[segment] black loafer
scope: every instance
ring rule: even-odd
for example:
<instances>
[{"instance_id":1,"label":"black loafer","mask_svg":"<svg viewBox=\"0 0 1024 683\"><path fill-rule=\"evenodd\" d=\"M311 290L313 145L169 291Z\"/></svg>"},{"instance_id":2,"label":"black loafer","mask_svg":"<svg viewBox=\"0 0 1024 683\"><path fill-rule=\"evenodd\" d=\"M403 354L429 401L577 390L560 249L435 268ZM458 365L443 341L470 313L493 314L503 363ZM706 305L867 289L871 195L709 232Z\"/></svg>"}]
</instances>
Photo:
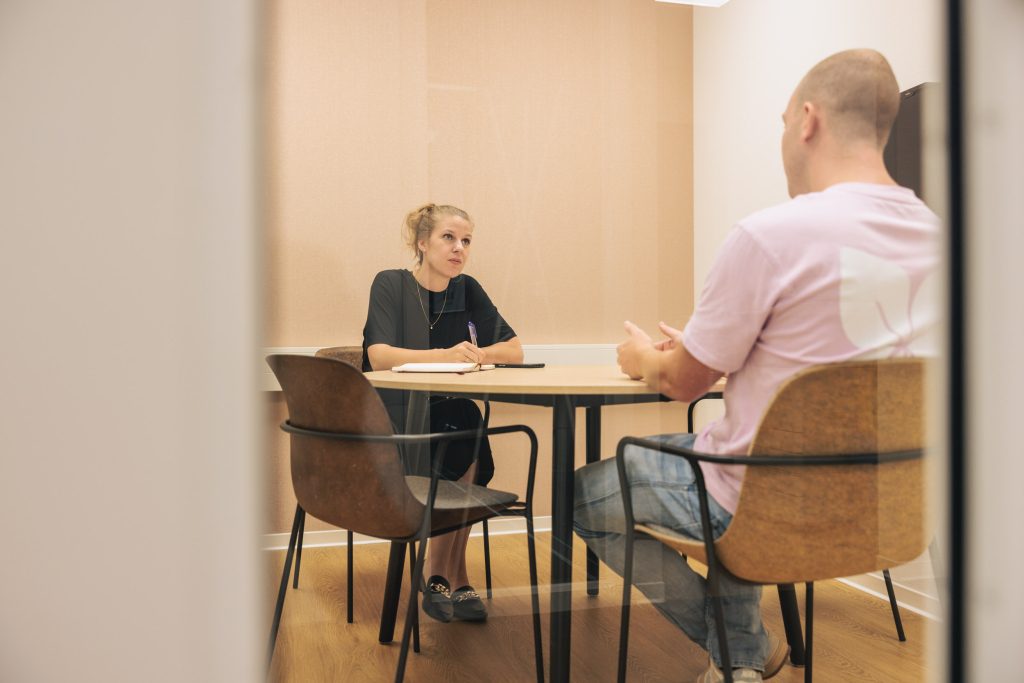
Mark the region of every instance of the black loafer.
<instances>
[{"instance_id":1,"label":"black loafer","mask_svg":"<svg viewBox=\"0 0 1024 683\"><path fill-rule=\"evenodd\" d=\"M451 597L451 602L453 606L455 618L465 621L483 621L487 619L488 613L485 605L475 590L470 585L466 585L452 592Z\"/></svg>"},{"instance_id":2,"label":"black loafer","mask_svg":"<svg viewBox=\"0 0 1024 683\"><path fill-rule=\"evenodd\" d=\"M436 620L446 623L450 622L453 616L453 607L449 582L441 576L435 575L429 578L423 591L422 609L427 615Z\"/></svg>"}]
</instances>

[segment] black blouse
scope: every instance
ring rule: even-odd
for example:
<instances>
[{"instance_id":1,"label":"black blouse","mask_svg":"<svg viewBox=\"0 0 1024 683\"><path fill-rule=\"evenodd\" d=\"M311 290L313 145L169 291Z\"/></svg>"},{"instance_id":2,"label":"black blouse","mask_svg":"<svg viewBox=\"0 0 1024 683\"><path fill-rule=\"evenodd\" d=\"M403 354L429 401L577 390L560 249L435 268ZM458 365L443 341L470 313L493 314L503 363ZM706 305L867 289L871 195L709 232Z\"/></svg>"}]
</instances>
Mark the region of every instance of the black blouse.
<instances>
[{"instance_id":1,"label":"black blouse","mask_svg":"<svg viewBox=\"0 0 1024 683\"><path fill-rule=\"evenodd\" d=\"M453 278L444 292L430 292L420 285L409 270L395 269L378 272L371 287L367 317L363 332L362 365L363 372L371 370L367 350L369 346L382 343L399 348L422 350L451 347L463 341L469 341L468 322L474 323L478 336L478 346L485 347L514 338L517 334L501 317L496 308L480 284L471 276L463 274ZM397 429L404 431L406 391L381 390L380 394Z\"/></svg>"}]
</instances>

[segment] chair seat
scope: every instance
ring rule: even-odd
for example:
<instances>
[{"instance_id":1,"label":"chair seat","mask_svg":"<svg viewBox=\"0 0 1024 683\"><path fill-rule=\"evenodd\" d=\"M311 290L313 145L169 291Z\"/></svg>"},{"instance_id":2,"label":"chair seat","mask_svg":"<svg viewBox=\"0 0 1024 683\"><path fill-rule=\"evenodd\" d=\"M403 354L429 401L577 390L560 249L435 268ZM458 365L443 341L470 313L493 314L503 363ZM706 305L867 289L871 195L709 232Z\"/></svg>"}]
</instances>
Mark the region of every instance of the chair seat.
<instances>
[{"instance_id":1,"label":"chair seat","mask_svg":"<svg viewBox=\"0 0 1024 683\"><path fill-rule=\"evenodd\" d=\"M432 519L432 528L441 529L471 521L479 521L493 517L518 500L517 494L476 485L446 480L439 480ZM425 505L428 497L430 482L430 477L414 476L406 476L405 479L413 496Z\"/></svg>"},{"instance_id":2,"label":"chair seat","mask_svg":"<svg viewBox=\"0 0 1024 683\"><path fill-rule=\"evenodd\" d=\"M670 528L659 525L649 523L634 525L635 530L652 537L673 548L688 558L692 558L705 564L707 563L705 547L703 541L684 535Z\"/></svg>"}]
</instances>

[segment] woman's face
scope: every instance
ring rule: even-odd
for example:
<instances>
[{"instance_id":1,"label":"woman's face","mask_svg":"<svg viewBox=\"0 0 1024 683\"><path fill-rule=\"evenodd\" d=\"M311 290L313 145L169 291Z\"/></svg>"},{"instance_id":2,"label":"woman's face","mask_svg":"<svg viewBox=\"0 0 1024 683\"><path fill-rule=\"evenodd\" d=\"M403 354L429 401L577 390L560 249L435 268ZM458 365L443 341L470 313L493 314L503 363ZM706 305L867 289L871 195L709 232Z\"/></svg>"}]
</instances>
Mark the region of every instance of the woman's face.
<instances>
[{"instance_id":1,"label":"woman's face","mask_svg":"<svg viewBox=\"0 0 1024 683\"><path fill-rule=\"evenodd\" d=\"M428 239L419 241L418 246L423 255L422 267L430 273L451 279L460 274L468 261L472 238L472 225L462 217L449 215L441 218Z\"/></svg>"}]
</instances>

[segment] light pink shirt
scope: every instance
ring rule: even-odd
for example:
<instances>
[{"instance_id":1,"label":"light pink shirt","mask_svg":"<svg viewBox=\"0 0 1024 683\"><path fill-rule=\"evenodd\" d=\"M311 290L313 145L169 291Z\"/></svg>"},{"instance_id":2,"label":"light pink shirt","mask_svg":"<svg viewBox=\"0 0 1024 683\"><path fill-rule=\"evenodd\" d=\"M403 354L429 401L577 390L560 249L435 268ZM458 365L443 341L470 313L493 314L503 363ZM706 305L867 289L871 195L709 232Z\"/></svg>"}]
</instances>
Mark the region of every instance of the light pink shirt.
<instances>
[{"instance_id":1,"label":"light pink shirt","mask_svg":"<svg viewBox=\"0 0 1024 683\"><path fill-rule=\"evenodd\" d=\"M781 382L809 365L858 359L910 355L934 355L939 351L936 326L941 297L937 280L939 220L908 188L846 182L756 213L742 220L728 235L710 271L694 313L682 335L686 349L704 365L727 374L724 416L701 431L694 446L699 451L722 454L747 454L760 419ZM702 465L710 494L726 509L735 512L744 468Z\"/></svg>"}]
</instances>

